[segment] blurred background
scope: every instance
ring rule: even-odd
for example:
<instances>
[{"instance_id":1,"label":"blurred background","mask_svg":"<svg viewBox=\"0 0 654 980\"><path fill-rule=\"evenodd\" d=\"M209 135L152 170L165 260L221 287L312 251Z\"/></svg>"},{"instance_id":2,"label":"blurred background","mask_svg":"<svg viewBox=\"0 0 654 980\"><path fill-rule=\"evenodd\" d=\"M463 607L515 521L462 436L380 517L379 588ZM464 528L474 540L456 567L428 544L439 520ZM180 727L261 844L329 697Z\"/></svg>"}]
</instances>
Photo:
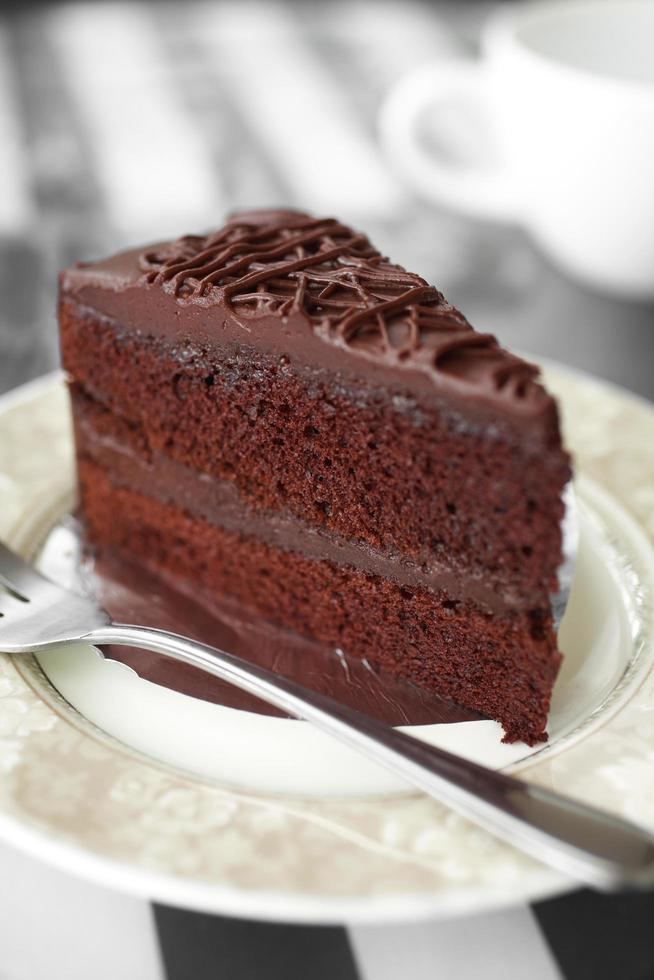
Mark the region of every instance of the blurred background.
<instances>
[{"instance_id":1,"label":"blurred background","mask_svg":"<svg viewBox=\"0 0 654 980\"><path fill-rule=\"evenodd\" d=\"M381 102L397 80L421 63L476 56L481 26L497 5L490 2L350 0L294 3L290 0L216 0L202 3L142 2L17 3L0 6L0 390L5 390L58 366L55 312L57 270L78 259L92 259L132 245L220 225L226 212L237 208L284 204L337 215L363 228L386 254L434 282L480 330L491 331L511 347L580 367L654 397L654 306L603 296L575 284L551 266L518 229L467 219L419 200L391 170L377 142L376 119Z\"/></svg>"}]
</instances>

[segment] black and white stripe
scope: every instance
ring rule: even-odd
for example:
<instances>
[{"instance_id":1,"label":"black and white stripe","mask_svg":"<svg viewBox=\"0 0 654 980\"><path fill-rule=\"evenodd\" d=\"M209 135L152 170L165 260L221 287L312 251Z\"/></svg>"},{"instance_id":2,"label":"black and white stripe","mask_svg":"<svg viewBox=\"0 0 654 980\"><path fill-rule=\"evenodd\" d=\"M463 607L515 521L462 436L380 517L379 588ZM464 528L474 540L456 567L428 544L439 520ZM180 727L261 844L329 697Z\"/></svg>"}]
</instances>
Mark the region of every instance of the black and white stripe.
<instances>
[{"instance_id":1,"label":"black and white stripe","mask_svg":"<svg viewBox=\"0 0 654 980\"><path fill-rule=\"evenodd\" d=\"M513 980L649 980L654 976L653 895L599 896L583 890L558 899L482 915L439 922L377 927L330 927L261 923L173 909L122 895L70 877L0 844L0 862L5 886L0 891L0 976L5 980L117 980L237 980L391 980Z\"/></svg>"},{"instance_id":2,"label":"black and white stripe","mask_svg":"<svg viewBox=\"0 0 654 980\"><path fill-rule=\"evenodd\" d=\"M405 71L422 62L460 54L474 45L479 23L492 5L370 0L338 0L304 5L276 0L220 0L204 3L79 3L13 6L0 20L0 391L53 367L57 357L53 315L56 267L134 242L218 223L226 208L284 203L330 212L364 223L381 245L439 282L484 328L490 309L510 342L583 364L652 395L651 371L640 354L651 341L652 310L600 301L558 277L514 232L478 227L415 202L389 171L375 144L374 114L384 91ZM426 924L340 928L263 924L184 912L121 896L70 878L0 845L0 979L5 980L137 978L142 980L223 978L381 980L443 978L499 980L640 980L654 976L653 896L600 897L583 890L559 899L480 916ZM620 360L610 331L620 322ZM574 317L576 341L566 330L565 317Z\"/></svg>"}]
</instances>

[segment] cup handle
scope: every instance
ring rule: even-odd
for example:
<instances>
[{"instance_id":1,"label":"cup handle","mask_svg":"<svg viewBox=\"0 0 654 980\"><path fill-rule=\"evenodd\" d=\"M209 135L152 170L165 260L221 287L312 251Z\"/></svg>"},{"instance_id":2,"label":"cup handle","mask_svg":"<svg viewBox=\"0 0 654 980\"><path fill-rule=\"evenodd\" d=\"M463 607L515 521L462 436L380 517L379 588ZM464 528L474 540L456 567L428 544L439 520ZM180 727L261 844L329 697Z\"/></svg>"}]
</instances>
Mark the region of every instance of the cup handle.
<instances>
[{"instance_id":1,"label":"cup handle","mask_svg":"<svg viewBox=\"0 0 654 980\"><path fill-rule=\"evenodd\" d=\"M508 223L520 222L520 214L515 185L493 142L493 112L488 91L487 70L478 63L454 61L448 63L424 66L402 79L390 93L382 107L379 118L379 132L390 161L421 195L435 203L463 211L473 216ZM493 161L489 166L477 166L446 159L427 149L419 138L418 123L422 114L431 108L467 104L474 109L477 116L486 120L480 155ZM447 126L442 135L444 144L448 141Z\"/></svg>"}]
</instances>

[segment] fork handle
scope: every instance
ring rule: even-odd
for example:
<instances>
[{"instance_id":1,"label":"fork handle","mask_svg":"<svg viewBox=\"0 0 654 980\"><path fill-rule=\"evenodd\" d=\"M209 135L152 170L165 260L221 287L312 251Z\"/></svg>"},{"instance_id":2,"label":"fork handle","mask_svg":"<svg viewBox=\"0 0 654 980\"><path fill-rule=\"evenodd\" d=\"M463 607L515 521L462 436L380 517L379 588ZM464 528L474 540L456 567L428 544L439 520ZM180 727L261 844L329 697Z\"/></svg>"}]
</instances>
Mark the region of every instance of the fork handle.
<instances>
[{"instance_id":1,"label":"fork handle","mask_svg":"<svg viewBox=\"0 0 654 980\"><path fill-rule=\"evenodd\" d=\"M120 624L111 624L93 631L83 638L96 645L113 644L131 646L154 651L203 670L246 691L329 734L423 790L494 835L569 876L605 891L623 887L646 887L654 883L654 835L632 823L552 791L497 772L430 745L384 723L237 656L166 631Z\"/></svg>"}]
</instances>

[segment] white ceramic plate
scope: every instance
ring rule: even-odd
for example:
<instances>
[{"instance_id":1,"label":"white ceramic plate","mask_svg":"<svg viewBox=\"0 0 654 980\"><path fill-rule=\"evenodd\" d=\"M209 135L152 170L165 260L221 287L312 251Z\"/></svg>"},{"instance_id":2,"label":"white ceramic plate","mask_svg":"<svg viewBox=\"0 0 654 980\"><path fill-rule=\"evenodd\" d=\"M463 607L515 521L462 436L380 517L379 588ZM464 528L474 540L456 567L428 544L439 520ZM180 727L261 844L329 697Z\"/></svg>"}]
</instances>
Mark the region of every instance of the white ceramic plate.
<instances>
[{"instance_id":1,"label":"white ceramic plate","mask_svg":"<svg viewBox=\"0 0 654 980\"><path fill-rule=\"evenodd\" d=\"M205 704L142 681L125 668L102 660L90 650L42 658L56 691L31 657L18 662L0 656L0 834L76 872L174 904L276 919L376 922L486 908L563 889L567 883L386 774L300 723ZM547 379L561 397L568 424L568 441L577 455L582 526L579 573L561 639L567 659L556 692L550 724L551 742L536 752L500 744L500 730L492 721L422 727L415 733L496 766L526 767L526 776L643 821L654 822L654 705L652 605L654 566L650 541L635 519L652 520L654 458L650 446L654 412L648 405L590 379L555 371ZM49 378L0 400L0 533L25 551L33 551L59 513L74 481L66 400L60 378Z\"/></svg>"}]
</instances>

